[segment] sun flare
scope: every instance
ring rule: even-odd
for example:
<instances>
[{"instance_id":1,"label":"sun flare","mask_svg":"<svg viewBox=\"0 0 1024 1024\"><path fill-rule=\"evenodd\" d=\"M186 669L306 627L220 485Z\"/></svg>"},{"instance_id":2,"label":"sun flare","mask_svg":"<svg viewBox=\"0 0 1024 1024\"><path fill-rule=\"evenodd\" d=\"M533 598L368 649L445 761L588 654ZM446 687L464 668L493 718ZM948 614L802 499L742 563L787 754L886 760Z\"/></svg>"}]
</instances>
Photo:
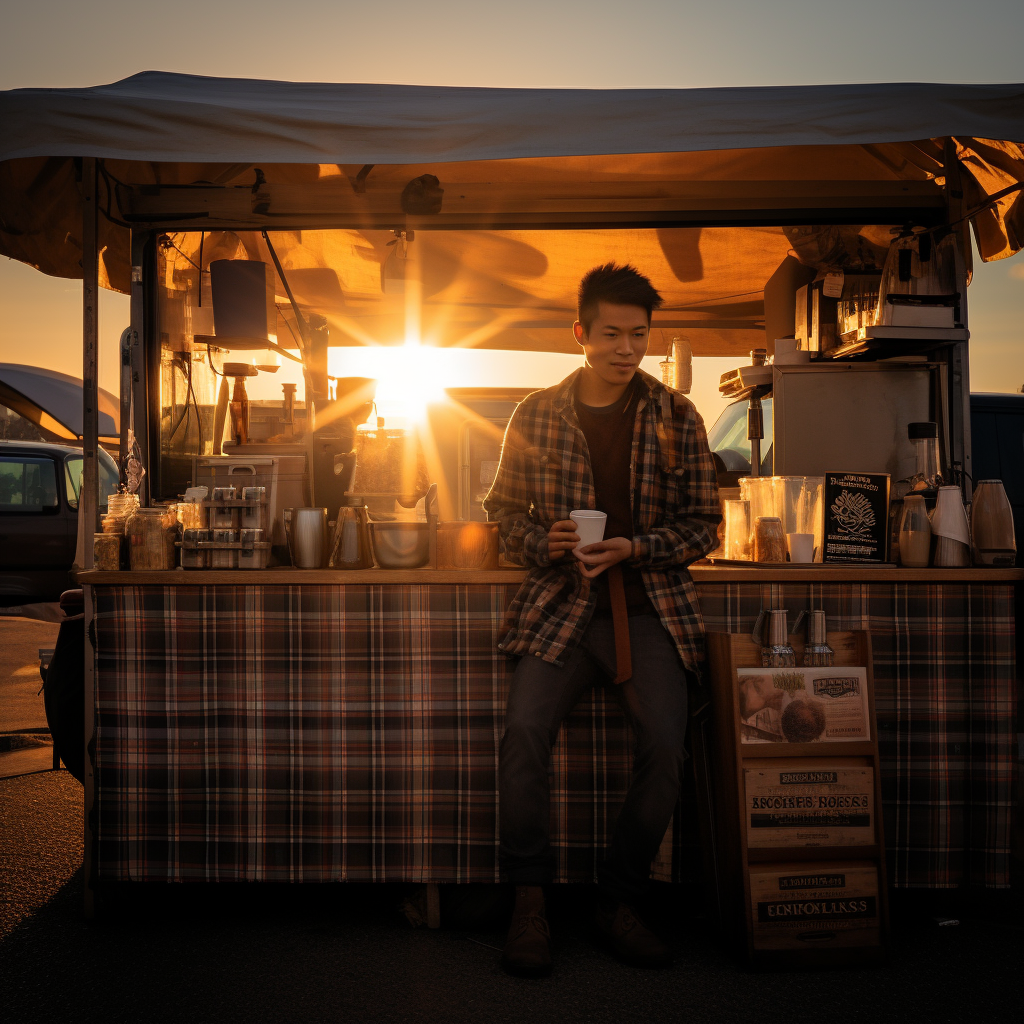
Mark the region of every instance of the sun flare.
<instances>
[{"instance_id":1,"label":"sun flare","mask_svg":"<svg viewBox=\"0 0 1024 1024\"><path fill-rule=\"evenodd\" d=\"M408 339L404 345L393 347L377 346L346 350L346 372L372 377L377 380L376 401L378 414L389 420L396 418L413 423L423 423L426 419L428 404L444 401L447 378L448 353L433 346L424 345L415 339ZM331 373L339 372L332 367Z\"/></svg>"}]
</instances>

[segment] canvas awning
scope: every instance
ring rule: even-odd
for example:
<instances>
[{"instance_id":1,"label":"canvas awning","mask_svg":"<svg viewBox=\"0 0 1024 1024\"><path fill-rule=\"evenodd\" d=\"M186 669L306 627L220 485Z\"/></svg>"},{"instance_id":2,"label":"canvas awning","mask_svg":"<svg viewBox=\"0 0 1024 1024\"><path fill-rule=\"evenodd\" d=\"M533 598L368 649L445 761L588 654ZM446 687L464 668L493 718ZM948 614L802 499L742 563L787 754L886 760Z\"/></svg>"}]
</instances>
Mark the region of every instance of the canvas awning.
<instances>
[{"instance_id":1,"label":"canvas awning","mask_svg":"<svg viewBox=\"0 0 1024 1024\"><path fill-rule=\"evenodd\" d=\"M81 277L81 208L75 156L101 160L101 284L126 292L130 283L129 229L161 228L193 262L203 238L204 265L223 247L253 258L268 258L259 231L269 229L300 302L332 319L332 343L399 340L401 313L380 288L380 266L395 229L411 228L424 282L424 327L436 321L435 343L557 350L569 344L564 329L581 271L608 258L631 259L651 274L668 299L662 323L697 330L697 352L743 352L763 323L763 285L789 252L812 268L878 261L888 237L873 228L913 220L930 225L971 220L983 260L1003 258L1024 247L1024 111L1024 86L892 85L684 90L519 90L279 83L149 73L94 89L18 90L0 93L0 252L57 276ZM444 190L439 212L410 212L402 194L410 180L433 173Z\"/></svg>"}]
</instances>

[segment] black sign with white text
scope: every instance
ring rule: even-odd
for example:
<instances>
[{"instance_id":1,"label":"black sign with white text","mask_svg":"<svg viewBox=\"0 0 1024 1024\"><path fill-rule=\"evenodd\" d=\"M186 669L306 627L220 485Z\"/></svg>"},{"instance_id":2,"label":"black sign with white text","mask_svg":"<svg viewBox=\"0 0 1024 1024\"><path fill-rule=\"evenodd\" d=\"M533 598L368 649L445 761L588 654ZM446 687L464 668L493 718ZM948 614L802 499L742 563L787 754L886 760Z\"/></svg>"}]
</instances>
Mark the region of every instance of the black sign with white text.
<instances>
[{"instance_id":1,"label":"black sign with white text","mask_svg":"<svg viewBox=\"0 0 1024 1024\"><path fill-rule=\"evenodd\" d=\"M885 474L870 474L826 472L825 477L823 562L885 563L887 557L889 490L889 476Z\"/></svg>"}]
</instances>

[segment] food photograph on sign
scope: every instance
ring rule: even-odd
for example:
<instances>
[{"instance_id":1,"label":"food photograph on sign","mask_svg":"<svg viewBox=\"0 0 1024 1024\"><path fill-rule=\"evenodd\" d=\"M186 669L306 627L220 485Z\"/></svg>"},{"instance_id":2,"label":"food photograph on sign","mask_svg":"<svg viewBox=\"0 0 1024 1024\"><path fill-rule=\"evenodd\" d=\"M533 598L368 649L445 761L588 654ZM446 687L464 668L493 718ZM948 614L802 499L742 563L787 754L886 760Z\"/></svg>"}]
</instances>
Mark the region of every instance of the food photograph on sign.
<instances>
[{"instance_id":1,"label":"food photograph on sign","mask_svg":"<svg viewBox=\"0 0 1024 1024\"><path fill-rule=\"evenodd\" d=\"M741 743L800 743L858 741L871 739L867 700L866 670L861 667L815 667L811 668L751 668L738 670L738 707Z\"/></svg>"}]
</instances>

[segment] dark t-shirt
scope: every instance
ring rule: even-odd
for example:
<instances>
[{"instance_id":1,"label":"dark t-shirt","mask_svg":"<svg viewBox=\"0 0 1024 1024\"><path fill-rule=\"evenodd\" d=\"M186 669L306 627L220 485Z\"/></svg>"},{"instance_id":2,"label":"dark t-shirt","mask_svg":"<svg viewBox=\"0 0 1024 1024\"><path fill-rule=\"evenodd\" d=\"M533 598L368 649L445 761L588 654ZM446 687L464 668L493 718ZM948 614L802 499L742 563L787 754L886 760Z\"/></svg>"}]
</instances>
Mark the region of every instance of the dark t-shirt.
<instances>
[{"instance_id":1,"label":"dark t-shirt","mask_svg":"<svg viewBox=\"0 0 1024 1024\"><path fill-rule=\"evenodd\" d=\"M574 407L589 450L596 495L596 509L608 515L604 538L624 537L630 539L634 536L630 495L630 474L633 437L639 393L634 379L620 399L611 405L603 407L586 406L577 399ZM633 615L654 612L639 569L621 562L628 612ZM594 580L598 612L610 613L610 607L606 571Z\"/></svg>"}]
</instances>

